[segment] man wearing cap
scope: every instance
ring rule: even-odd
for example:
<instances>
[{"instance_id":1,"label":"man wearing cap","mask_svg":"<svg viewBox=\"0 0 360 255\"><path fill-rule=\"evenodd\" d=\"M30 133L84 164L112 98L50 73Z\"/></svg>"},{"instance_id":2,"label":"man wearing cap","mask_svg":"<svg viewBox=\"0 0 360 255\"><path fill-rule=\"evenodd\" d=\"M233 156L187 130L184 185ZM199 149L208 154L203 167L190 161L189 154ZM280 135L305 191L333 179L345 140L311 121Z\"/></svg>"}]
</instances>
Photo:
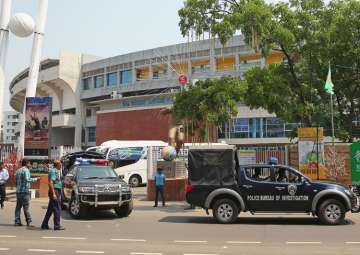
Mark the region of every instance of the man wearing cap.
<instances>
[{"instance_id":1,"label":"man wearing cap","mask_svg":"<svg viewBox=\"0 0 360 255\"><path fill-rule=\"evenodd\" d=\"M9 178L9 175L7 169L4 168L4 166L3 162L0 162L0 205L2 210L4 207L4 202L6 198L6 186L5 188L6 183Z\"/></svg>"},{"instance_id":2,"label":"man wearing cap","mask_svg":"<svg viewBox=\"0 0 360 255\"><path fill-rule=\"evenodd\" d=\"M41 226L41 229L46 230L50 229L48 223L51 216L53 213L54 226L54 230L64 230L65 228L60 225L61 211L61 192L62 186L60 177L61 167L61 162L59 161L55 161L54 164L54 168L49 168L48 178L49 186L49 201L47 211Z\"/></svg>"}]
</instances>

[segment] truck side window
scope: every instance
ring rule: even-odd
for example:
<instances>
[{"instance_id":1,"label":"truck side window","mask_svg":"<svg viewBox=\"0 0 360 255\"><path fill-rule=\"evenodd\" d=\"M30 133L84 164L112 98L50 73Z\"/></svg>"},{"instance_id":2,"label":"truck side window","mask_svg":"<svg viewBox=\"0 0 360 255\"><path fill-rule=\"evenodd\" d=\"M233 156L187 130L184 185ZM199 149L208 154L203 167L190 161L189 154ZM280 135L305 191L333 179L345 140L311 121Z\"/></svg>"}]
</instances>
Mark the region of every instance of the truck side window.
<instances>
[{"instance_id":1,"label":"truck side window","mask_svg":"<svg viewBox=\"0 0 360 255\"><path fill-rule=\"evenodd\" d=\"M250 167L246 168L245 172L247 177L252 180L257 181L262 181L267 182L271 180L271 170L269 167L265 167L257 166L255 167Z\"/></svg>"},{"instance_id":2,"label":"truck side window","mask_svg":"<svg viewBox=\"0 0 360 255\"><path fill-rule=\"evenodd\" d=\"M301 176L294 172L289 169L282 167L274 167L275 177L276 182L281 183L301 183Z\"/></svg>"}]
</instances>

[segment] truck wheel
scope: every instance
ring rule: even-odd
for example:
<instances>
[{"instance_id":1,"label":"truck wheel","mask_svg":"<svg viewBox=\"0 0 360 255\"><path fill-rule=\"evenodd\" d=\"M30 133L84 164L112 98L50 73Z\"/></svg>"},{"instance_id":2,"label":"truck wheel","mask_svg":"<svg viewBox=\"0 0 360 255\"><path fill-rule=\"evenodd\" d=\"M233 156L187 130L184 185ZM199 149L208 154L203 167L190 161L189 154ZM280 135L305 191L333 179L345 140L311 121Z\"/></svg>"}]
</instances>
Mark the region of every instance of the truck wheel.
<instances>
[{"instance_id":1,"label":"truck wheel","mask_svg":"<svg viewBox=\"0 0 360 255\"><path fill-rule=\"evenodd\" d=\"M234 201L230 199L225 198L219 200L214 203L213 208L213 216L217 222L223 224L227 224L234 223L238 217L239 211L238 207Z\"/></svg>"},{"instance_id":2,"label":"truck wheel","mask_svg":"<svg viewBox=\"0 0 360 255\"><path fill-rule=\"evenodd\" d=\"M344 220L346 212L344 207L342 203L335 199L328 199L321 203L317 212L317 214L321 222L328 225L336 225L340 224Z\"/></svg>"},{"instance_id":3,"label":"truck wheel","mask_svg":"<svg viewBox=\"0 0 360 255\"><path fill-rule=\"evenodd\" d=\"M77 219L81 218L82 217L86 214L86 208L82 205L81 205L80 201L73 196L70 201L69 206L69 213L72 218Z\"/></svg>"},{"instance_id":4,"label":"truck wheel","mask_svg":"<svg viewBox=\"0 0 360 255\"><path fill-rule=\"evenodd\" d=\"M128 217L131 213L133 209L133 203L131 200L130 202L122 205L123 206L117 207L116 206L115 211L118 217L122 218L123 217Z\"/></svg>"},{"instance_id":5,"label":"truck wheel","mask_svg":"<svg viewBox=\"0 0 360 255\"><path fill-rule=\"evenodd\" d=\"M129 185L133 187L138 187L141 183L141 177L137 175L132 175L129 180Z\"/></svg>"}]
</instances>

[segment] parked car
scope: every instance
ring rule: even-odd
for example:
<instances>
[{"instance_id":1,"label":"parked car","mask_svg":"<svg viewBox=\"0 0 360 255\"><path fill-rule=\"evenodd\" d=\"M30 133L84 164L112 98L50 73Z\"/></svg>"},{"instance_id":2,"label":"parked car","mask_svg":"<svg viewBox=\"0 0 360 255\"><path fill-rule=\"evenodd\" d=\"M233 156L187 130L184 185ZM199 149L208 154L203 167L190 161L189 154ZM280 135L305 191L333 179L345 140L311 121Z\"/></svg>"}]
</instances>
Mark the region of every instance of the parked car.
<instances>
[{"instance_id":1,"label":"parked car","mask_svg":"<svg viewBox=\"0 0 360 255\"><path fill-rule=\"evenodd\" d=\"M224 148L192 148L189 152L189 173L186 197L188 203L204 208L208 214L210 208L217 223L231 223L235 222L240 212L260 213L279 213L283 212L290 213L306 213L318 217L323 223L331 225L339 224L344 220L346 212L359 212L360 204L358 195L353 188L345 185L316 181L310 179L292 167L281 165L265 164L239 165L235 148L230 146L224 146Z\"/></svg>"},{"instance_id":2,"label":"parked car","mask_svg":"<svg viewBox=\"0 0 360 255\"><path fill-rule=\"evenodd\" d=\"M68 172L64 177L62 181L63 185L62 200L63 206L68 208L71 217L75 218L79 218L87 216L89 212L89 209L114 209L116 213L119 217L126 217L130 215L133 209L132 191L129 185L118 176L111 166L108 165L108 161L104 159L90 159L78 158L70 168Z\"/></svg>"}]
</instances>

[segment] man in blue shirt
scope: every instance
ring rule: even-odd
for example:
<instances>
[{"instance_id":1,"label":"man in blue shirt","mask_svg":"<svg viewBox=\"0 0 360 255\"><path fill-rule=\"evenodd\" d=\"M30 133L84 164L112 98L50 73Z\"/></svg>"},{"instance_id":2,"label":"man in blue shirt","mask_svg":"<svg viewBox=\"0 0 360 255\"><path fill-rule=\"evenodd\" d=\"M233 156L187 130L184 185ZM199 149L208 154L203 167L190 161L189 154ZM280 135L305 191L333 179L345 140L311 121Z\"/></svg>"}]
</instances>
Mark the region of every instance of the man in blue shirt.
<instances>
[{"instance_id":1,"label":"man in blue shirt","mask_svg":"<svg viewBox=\"0 0 360 255\"><path fill-rule=\"evenodd\" d=\"M162 203L164 207L165 205L164 189L165 181L165 176L162 172L162 169L160 168L158 168L155 177L155 182L156 190L155 203L154 207L156 207L158 206L158 202L159 194L159 192L162 198Z\"/></svg>"},{"instance_id":2,"label":"man in blue shirt","mask_svg":"<svg viewBox=\"0 0 360 255\"><path fill-rule=\"evenodd\" d=\"M0 162L0 205L2 210L4 206L4 202L6 198L6 183L9 178L9 175L7 169L4 168L3 162Z\"/></svg>"},{"instance_id":3,"label":"man in blue shirt","mask_svg":"<svg viewBox=\"0 0 360 255\"><path fill-rule=\"evenodd\" d=\"M62 187L60 175L61 167L61 162L59 161L55 161L54 164L54 168L49 168L48 178L49 186L49 201L47 211L41 226L41 229L46 230L50 229L48 223L50 218L53 213L54 215L54 230L62 230L66 229L64 228L60 225L61 209L61 191Z\"/></svg>"},{"instance_id":4,"label":"man in blue shirt","mask_svg":"<svg viewBox=\"0 0 360 255\"><path fill-rule=\"evenodd\" d=\"M15 226L22 226L21 220L20 217L21 208L23 208L27 224L27 226L32 226L31 223L32 221L31 216L29 211L30 199L30 189L31 183L35 182L39 179L37 178L31 178L29 169L30 165L30 162L26 160L22 160L22 167L17 170L15 175L16 181L16 199L17 197L15 212Z\"/></svg>"}]
</instances>

